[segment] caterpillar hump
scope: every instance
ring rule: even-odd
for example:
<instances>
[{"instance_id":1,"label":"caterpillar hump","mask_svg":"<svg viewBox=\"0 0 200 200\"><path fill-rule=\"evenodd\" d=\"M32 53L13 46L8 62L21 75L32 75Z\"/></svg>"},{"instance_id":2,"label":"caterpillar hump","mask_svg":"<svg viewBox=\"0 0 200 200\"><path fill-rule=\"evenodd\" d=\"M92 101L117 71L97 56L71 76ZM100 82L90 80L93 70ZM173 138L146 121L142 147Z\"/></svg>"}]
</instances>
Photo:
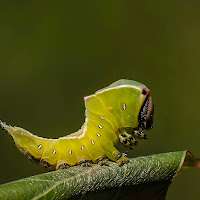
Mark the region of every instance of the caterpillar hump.
<instances>
[{"instance_id":1,"label":"caterpillar hump","mask_svg":"<svg viewBox=\"0 0 200 200\"><path fill-rule=\"evenodd\" d=\"M144 85L135 81L127 80L122 79L103 89L99 90L92 95L84 97L86 110L85 113L85 121L82 127L76 132L57 139L51 139L39 137L19 127L7 125L1 121L0 122L1 127L9 133L13 139L18 149L29 159L41 165L50 170L64 169L76 165L89 166L93 163L97 163L101 165L107 165L107 160L118 162L119 166L120 166L128 162L128 158L118 151L116 147L119 142L123 145L131 149L133 145L136 145L137 143L135 138L146 139L146 135L142 132L145 130L152 129L154 108L152 99L150 95L150 90Z\"/></svg>"}]
</instances>

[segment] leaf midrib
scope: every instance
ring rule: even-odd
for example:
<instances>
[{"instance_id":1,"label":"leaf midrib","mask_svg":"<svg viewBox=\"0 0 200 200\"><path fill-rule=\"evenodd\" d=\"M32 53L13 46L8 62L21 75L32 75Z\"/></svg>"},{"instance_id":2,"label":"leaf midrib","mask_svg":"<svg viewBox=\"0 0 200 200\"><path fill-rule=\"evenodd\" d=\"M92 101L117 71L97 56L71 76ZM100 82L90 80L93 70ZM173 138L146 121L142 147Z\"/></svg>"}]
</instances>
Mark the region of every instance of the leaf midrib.
<instances>
[{"instance_id":1,"label":"leaf midrib","mask_svg":"<svg viewBox=\"0 0 200 200\"><path fill-rule=\"evenodd\" d=\"M85 171L81 173L67 178L57 182L52 186L48 189L46 190L42 193L34 197L32 200L37 200L45 196L49 193L55 188L65 182L68 182L79 177L83 176L87 174L90 174L92 170L96 169L99 167L94 167L89 170L85 172Z\"/></svg>"}]
</instances>

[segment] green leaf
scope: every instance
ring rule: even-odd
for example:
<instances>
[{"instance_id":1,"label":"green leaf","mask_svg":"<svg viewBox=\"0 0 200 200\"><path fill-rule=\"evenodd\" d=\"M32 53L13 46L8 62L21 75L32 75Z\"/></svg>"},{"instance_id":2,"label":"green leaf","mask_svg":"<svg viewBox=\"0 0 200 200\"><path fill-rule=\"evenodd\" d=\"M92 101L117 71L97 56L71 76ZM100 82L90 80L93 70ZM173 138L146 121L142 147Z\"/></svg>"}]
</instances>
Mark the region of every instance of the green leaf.
<instances>
[{"instance_id":1,"label":"green leaf","mask_svg":"<svg viewBox=\"0 0 200 200\"><path fill-rule=\"evenodd\" d=\"M9 183L0 186L0 199L6 200L17 199L74 199L116 199L164 199L168 188L170 184L175 178L179 172L179 171L189 167L200 167L200 161L193 156L189 151L181 151L179 152L174 152L141 157L131 159L130 163L119 168L116 163L112 163L109 167L104 166L94 165L91 167L83 167L77 166L64 170L56 171L34 176Z\"/></svg>"}]
</instances>

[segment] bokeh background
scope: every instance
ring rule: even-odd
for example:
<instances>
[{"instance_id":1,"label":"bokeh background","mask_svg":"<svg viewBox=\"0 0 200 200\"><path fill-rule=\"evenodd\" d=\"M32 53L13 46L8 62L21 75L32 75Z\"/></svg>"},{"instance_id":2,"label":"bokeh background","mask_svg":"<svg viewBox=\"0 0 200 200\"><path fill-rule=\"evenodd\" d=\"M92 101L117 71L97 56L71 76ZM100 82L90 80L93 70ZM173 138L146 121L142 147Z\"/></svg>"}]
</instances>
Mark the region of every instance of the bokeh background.
<instances>
[{"instance_id":1,"label":"bokeh background","mask_svg":"<svg viewBox=\"0 0 200 200\"><path fill-rule=\"evenodd\" d=\"M200 57L200 1L196 0L188 1L184 0L180 1L99 1L85 1L65 1L61 2L47 1L38 2L32 1L1 1L0 12L0 119L10 124L22 127L40 136L56 138L75 131L80 128L84 120L84 105L83 96L93 93L97 90L104 87L121 78L129 78L143 83L149 87L155 103L155 115L154 128L148 132L149 140L140 143L131 156L137 156L189 149L195 156L200 157L200 147L199 116L200 110L199 101L200 97L199 93ZM0 184L37 174L46 172L43 168L30 162L17 150L9 136L0 130L0 150L1 154L0 177ZM200 169L191 169L179 175L170 187L167 196L167 200L188 199L196 199L199 193L200 177Z\"/></svg>"}]
</instances>

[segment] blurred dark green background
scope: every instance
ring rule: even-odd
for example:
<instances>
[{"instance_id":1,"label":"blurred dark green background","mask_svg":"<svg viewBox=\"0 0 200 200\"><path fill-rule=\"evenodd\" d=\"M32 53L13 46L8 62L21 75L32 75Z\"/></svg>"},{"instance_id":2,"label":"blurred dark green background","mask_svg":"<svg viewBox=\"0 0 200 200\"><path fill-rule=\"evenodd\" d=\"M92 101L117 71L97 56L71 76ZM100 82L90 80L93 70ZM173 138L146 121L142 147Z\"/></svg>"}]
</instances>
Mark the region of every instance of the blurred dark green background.
<instances>
[{"instance_id":1,"label":"blurred dark green background","mask_svg":"<svg viewBox=\"0 0 200 200\"><path fill-rule=\"evenodd\" d=\"M0 2L0 71L1 75L0 82L1 89L0 96L0 119L10 124L22 127L40 136L56 138L75 131L80 128L84 120L84 105L83 96L90 94L121 78L129 78L143 83L149 87L155 103L155 114L154 129L148 132L149 140L141 143L130 156L136 156L188 149L195 155L200 157L199 108L200 42L200 1L110 1L72 1L54 2L48 1L38 2L32 1ZM0 184L37 174L45 172L43 168L32 163L19 153L10 137L0 130L1 173ZM200 170L192 169L179 175L169 190L167 199L194 199L199 196Z\"/></svg>"}]
</instances>

